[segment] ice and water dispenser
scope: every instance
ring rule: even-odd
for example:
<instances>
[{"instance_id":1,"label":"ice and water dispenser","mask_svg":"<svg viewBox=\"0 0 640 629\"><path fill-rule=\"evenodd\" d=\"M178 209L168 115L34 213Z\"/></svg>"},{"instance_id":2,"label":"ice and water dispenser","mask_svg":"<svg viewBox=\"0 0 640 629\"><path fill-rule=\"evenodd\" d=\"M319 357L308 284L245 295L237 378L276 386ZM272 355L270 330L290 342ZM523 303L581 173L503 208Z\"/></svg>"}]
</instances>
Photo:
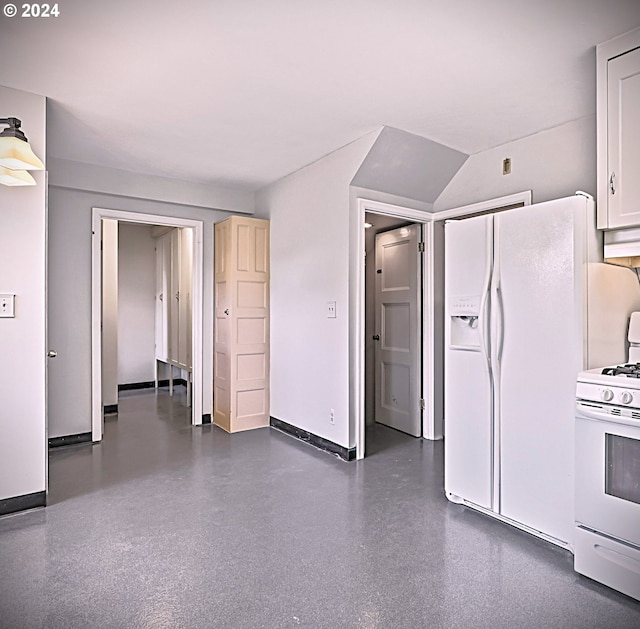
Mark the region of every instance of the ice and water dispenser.
<instances>
[{"instance_id":1,"label":"ice and water dispenser","mask_svg":"<svg viewBox=\"0 0 640 629\"><path fill-rule=\"evenodd\" d=\"M453 298L449 310L450 342L450 348L453 349L480 351L481 343L481 331L478 324L479 320L481 296L462 296Z\"/></svg>"}]
</instances>

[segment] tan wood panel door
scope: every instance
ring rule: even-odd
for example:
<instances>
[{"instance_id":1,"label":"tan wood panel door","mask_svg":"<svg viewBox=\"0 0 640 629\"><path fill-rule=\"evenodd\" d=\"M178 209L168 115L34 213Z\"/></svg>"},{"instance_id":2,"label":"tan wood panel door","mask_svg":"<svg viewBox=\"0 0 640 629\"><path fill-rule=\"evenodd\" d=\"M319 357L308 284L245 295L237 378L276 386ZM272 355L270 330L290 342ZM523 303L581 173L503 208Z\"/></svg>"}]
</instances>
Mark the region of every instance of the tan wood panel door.
<instances>
[{"instance_id":1,"label":"tan wood panel door","mask_svg":"<svg viewBox=\"0 0 640 629\"><path fill-rule=\"evenodd\" d=\"M235 216L215 225L215 318L214 369L214 423L231 432L269 426L269 221Z\"/></svg>"},{"instance_id":2,"label":"tan wood panel door","mask_svg":"<svg viewBox=\"0 0 640 629\"><path fill-rule=\"evenodd\" d=\"M419 315L420 273L419 254L420 226L410 225L376 235L376 287L375 378L375 421L417 437L422 435L421 384L421 329Z\"/></svg>"}]
</instances>

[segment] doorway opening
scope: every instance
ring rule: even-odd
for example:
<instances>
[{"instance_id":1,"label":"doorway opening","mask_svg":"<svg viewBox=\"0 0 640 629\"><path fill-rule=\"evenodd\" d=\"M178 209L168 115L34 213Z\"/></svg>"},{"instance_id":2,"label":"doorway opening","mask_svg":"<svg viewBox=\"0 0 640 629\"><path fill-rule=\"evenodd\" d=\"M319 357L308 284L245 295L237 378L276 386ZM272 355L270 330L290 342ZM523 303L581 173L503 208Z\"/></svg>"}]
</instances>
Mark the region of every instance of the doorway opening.
<instances>
[{"instance_id":1,"label":"doorway opening","mask_svg":"<svg viewBox=\"0 0 640 629\"><path fill-rule=\"evenodd\" d=\"M420 403L422 399L422 358L420 348L422 329L420 312L422 299L422 266L419 262L423 243L422 226L397 217L365 212L365 448L368 453L384 448L391 433L380 427L384 426L414 437L422 437L422 421Z\"/></svg>"},{"instance_id":2,"label":"doorway opening","mask_svg":"<svg viewBox=\"0 0 640 629\"><path fill-rule=\"evenodd\" d=\"M396 417L382 422L419 437L439 439L442 431L442 374L434 372L433 365L440 355L434 340L443 336L436 334L442 319L434 304L440 288L432 271L442 255L440 229L426 212L358 198L356 251L362 251L356 283L355 360L355 427L356 459L365 457L367 425L372 426L383 405ZM377 309L370 293L375 292L376 277L385 274L371 253L376 232L389 234L386 245L391 245L391 257L409 258L415 254L409 274L413 274L415 302L415 313L410 315L406 299L403 305L401 294L407 292L394 280L386 282L387 295L394 294L388 304L379 303ZM385 361L397 378L385 378L382 365ZM396 336L385 340L383 326L391 324L385 332ZM402 362L409 355L413 361L410 368ZM385 322L381 311L393 313ZM365 223L371 223L374 227L366 229ZM404 248L405 253L396 256Z\"/></svg>"},{"instance_id":3,"label":"doorway opening","mask_svg":"<svg viewBox=\"0 0 640 629\"><path fill-rule=\"evenodd\" d=\"M202 221L157 215L97 208L93 208L92 225L93 238L92 244L92 438L94 442L102 440L103 431L103 414L105 402L103 387L103 352L109 344L104 342L103 311L103 295L109 278L103 278L103 238L121 222L128 224L161 228L177 228L189 234L190 250L187 255L191 260L189 281L191 314L188 324L191 340L190 344L191 370L190 375L191 409L191 424L202 424L202 364L203 358L202 327L203 225ZM174 366L168 365L164 373L173 375ZM156 292L155 280L150 290ZM155 328L153 320L150 325ZM154 259L154 272L156 264Z\"/></svg>"}]
</instances>

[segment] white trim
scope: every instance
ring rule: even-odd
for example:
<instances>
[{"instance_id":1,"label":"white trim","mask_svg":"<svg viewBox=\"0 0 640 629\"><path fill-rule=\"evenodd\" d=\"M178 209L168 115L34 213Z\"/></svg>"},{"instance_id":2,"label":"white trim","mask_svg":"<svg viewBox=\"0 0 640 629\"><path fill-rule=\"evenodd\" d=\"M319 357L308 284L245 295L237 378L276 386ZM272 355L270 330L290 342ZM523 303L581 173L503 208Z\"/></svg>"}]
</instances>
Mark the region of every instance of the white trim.
<instances>
[{"instance_id":1,"label":"white trim","mask_svg":"<svg viewBox=\"0 0 640 629\"><path fill-rule=\"evenodd\" d=\"M197 220L93 207L92 212L92 279L91 304L92 328L91 356L92 370L91 374L92 384L91 388L92 394L92 441L100 441L102 437L101 334L101 297L102 289L101 266L101 253L102 219L107 218L145 224L164 225L175 227L188 227L194 230L193 248L192 345L192 385L196 395L192 397L192 425L202 424L203 392L202 380L203 376L203 245L204 228L203 221Z\"/></svg>"},{"instance_id":2,"label":"white trim","mask_svg":"<svg viewBox=\"0 0 640 629\"><path fill-rule=\"evenodd\" d=\"M520 203L525 206L531 205L532 201L532 190L525 191L481 202L437 212L433 213L433 220L444 220L476 213L487 210L491 210L513 205Z\"/></svg>"},{"instance_id":3,"label":"white trim","mask_svg":"<svg viewBox=\"0 0 640 629\"><path fill-rule=\"evenodd\" d=\"M436 330L435 309L435 280L434 275L435 261L434 226L432 221L423 226L423 238L425 245L425 252L422 263L423 287L422 321L423 339L422 381L423 398L431 402L424 409L422 432L424 439L435 440L442 438L441 418L437 417L435 386L436 382L435 365L435 334ZM424 367L428 359L429 369ZM430 316L424 316L428 312Z\"/></svg>"}]
</instances>

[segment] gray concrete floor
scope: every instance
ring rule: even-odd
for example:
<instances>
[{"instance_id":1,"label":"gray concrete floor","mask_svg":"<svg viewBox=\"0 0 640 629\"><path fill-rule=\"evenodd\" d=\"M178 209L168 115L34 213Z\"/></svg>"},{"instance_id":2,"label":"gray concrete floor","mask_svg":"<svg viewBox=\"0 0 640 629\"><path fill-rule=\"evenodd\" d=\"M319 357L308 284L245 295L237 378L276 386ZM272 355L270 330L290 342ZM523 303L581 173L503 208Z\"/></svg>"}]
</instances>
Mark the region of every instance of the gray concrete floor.
<instances>
[{"instance_id":1,"label":"gray concrete floor","mask_svg":"<svg viewBox=\"0 0 640 629\"><path fill-rule=\"evenodd\" d=\"M443 494L443 443L425 442L379 426L368 437L369 457L360 463L347 463L269 428L230 436L214 426L192 428L180 397L173 404L165 393L134 392L121 397L119 419L107 421L104 441L99 445L66 447L51 452L49 507L0 519L0 628L288 628L581 628L631 629L640 627L640 604L574 573L570 553L446 500Z\"/></svg>"}]
</instances>

